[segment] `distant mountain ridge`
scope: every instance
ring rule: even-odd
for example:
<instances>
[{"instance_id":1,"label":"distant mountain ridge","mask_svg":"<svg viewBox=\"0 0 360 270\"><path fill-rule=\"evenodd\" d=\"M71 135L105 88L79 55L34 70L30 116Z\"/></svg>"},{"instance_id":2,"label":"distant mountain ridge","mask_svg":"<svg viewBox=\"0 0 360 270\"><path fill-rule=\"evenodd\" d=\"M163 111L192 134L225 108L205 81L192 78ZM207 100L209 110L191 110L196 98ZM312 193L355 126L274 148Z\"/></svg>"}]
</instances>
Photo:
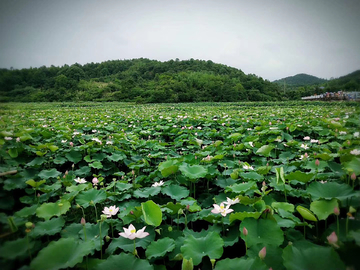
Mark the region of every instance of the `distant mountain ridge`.
<instances>
[{"instance_id":1,"label":"distant mountain ridge","mask_svg":"<svg viewBox=\"0 0 360 270\"><path fill-rule=\"evenodd\" d=\"M273 81L275 83L283 85L284 83L284 81L287 86L297 87L300 86L306 86L313 85L322 84L328 81L329 80L319 78L315 76L310 75L303 73L302 73L292 76Z\"/></svg>"}]
</instances>

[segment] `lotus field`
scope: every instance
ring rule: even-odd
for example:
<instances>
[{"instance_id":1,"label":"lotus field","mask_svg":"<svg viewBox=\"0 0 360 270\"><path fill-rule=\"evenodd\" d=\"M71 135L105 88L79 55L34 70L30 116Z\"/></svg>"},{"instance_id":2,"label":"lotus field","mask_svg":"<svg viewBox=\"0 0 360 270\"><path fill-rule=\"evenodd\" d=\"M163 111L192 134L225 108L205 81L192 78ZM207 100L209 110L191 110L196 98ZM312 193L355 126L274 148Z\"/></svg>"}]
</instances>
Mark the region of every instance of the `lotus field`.
<instances>
[{"instance_id":1,"label":"lotus field","mask_svg":"<svg viewBox=\"0 0 360 270\"><path fill-rule=\"evenodd\" d=\"M0 104L0 111L0 208L0 257L2 269L140 269L225 269L359 269L360 239L360 106L355 104L331 103L299 103L162 104L140 105L121 103L88 103Z\"/></svg>"}]
</instances>

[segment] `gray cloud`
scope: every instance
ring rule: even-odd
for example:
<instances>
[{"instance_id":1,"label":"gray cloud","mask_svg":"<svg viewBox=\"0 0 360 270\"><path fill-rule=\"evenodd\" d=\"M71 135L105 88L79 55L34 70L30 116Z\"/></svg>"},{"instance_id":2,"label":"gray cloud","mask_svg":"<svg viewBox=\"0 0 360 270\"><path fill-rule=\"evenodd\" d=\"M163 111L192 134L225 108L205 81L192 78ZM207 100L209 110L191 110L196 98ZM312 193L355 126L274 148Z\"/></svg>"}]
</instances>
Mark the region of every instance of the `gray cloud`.
<instances>
[{"instance_id":1,"label":"gray cloud","mask_svg":"<svg viewBox=\"0 0 360 270\"><path fill-rule=\"evenodd\" d=\"M304 72L324 78L341 76L360 68L360 3L356 0L337 1L333 0L301 1L266 0L250 1L237 0L217 1L206 0L160 1L134 1L86 0L76 1L4 0L0 2L0 67L26 68L30 67L96 62L118 59L126 59L142 57L164 61L177 58L182 59L191 58L209 60L242 69L246 73L253 73L264 78L272 80Z\"/></svg>"}]
</instances>

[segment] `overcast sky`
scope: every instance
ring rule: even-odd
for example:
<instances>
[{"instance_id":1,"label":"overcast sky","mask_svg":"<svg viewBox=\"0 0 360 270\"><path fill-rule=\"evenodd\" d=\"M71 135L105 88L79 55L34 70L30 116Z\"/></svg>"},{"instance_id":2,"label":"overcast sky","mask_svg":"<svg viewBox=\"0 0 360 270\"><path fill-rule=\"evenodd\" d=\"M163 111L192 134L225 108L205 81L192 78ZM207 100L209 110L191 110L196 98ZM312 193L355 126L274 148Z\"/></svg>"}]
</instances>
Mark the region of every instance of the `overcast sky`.
<instances>
[{"instance_id":1,"label":"overcast sky","mask_svg":"<svg viewBox=\"0 0 360 270\"><path fill-rule=\"evenodd\" d=\"M105 0L0 0L0 68L22 68L79 63L100 62L108 60L140 58L140 57L165 61L177 58L184 60L192 58L212 61L241 69L247 74L252 73L269 80L273 80L301 73L306 73L323 78L338 77L360 69L360 0L190 0L119 0L115 1Z\"/></svg>"}]
</instances>

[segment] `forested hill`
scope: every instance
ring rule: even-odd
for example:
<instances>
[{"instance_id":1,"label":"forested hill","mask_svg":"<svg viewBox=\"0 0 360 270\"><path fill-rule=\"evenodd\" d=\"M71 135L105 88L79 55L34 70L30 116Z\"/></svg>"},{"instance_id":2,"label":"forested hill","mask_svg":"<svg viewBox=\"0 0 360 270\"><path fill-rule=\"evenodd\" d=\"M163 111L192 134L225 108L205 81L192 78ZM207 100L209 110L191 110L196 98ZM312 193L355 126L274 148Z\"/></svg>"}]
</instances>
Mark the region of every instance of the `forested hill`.
<instances>
[{"instance_id":1,"label":"forested hill","mask_svg":"<svg viewBox=\"0 0 360 270\"><path fill-rule=\"evenodd\" d=\"M356 71L351 73L347 75L329 81L322 86L324 86L326 91L333 92L341 90L348 91L360 91L360 69Z\"/></svg>"},{"instance_id":2,"label":"forested hill","mask_svg":"<svg viewBox=\"0 0 360 270\"><path fill-rule=\"evenodd\" d=\"M278 83L279 84L284 85L284 83L288 86L298 87L299 86L305 86L319 84L325 83L327 80L319 78L318 77L302 73L300 74L299 74L274 81L274 83Z\"/></svg>"},{"instance_id":3,"label":"forested hill","mask_svg":"<svg viewBox=\"0 0 360 270\"><path fill-rule=\"evenodd\" d=\"M208 61L190 59L185 61L173 60L165 62L140 58L141 59L107 61L102 63L76 64L70 66L66 65L59 67L54 66L16 70L0 69L0 101L6 102L11 101L35 102L44 101L125 101L148 102L183 102L218 101L265 101L280 100L281 96L279 86L252 74L246 75L241 70Z\"/></svg>"}]
</instances>

